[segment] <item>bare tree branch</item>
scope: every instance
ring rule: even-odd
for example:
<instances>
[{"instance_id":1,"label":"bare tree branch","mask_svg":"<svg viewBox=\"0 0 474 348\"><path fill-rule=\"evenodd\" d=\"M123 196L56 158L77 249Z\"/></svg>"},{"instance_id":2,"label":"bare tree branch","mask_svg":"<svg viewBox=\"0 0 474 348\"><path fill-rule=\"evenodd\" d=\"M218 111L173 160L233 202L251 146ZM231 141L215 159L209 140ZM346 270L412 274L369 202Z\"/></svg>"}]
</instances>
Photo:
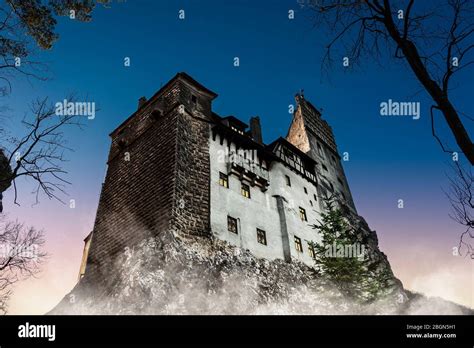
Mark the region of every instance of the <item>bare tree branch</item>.
<instances>
[{"instance_id":1,"label":"bare tree branch","mask_svg":"<svg viewBox=\"0 0 474 348\"><path fill-rule=\"evenodd\" d=\"M40 272L40 267L47 256L43 249L45 243L43 231L30 227L26 227L22 224L17 222L7 222L4 215L0 215L0 313L6 314L7 308L7 303L11 293L11 287L17 282L34 276Z\"/></svg>"},{"instance_id":2,"label":"bare tree branch","mask_svg":"<svg viewBox=\"0 0 474 348\"><path fill-rule=\"evenodd\" d=\"M437 109L441 112L460 150L473 166L474 164L474 145L449 95L450 83L455 74L473 64L474 60L467 58L473 50L474 16L474 2L466 0L448 0L445 6L412 0L405 1L375 0L358 1L338 0L319 0L312 3L312 8L316 14L316 21L332 35L322 61L322 69L328 69L332 64L332 49L341 48L344 56L349 56L352 65L358 65L362 58L368 57L377 61L385 49L394 57L406 61L417 79L433 100ZM403 1L407 4L402 6Z\"/></svg>"},{"instance_id":3,"label":"bare tree branch","mask_svg":"<svg viewBox=\"0 0 474 348\"><path fill-rule=\"evenodd\" d=\"M62 202L60 195L65 194L65 185L70 184L63 176L68 172L64 169L65 151L73 151L68 146L63 133L64 129L72 126L82 128L84 117L80 115L56 114L55 106L46 98L37 100L31 106L32 117L23 119L22 123L26 129L26 135L21 138L13 138L10 142L10 147L4 150L6 160L10 167L10 171L0 176L0 184L5 190L13 183L14 195L14 203L18 204L17 180L22 177L31 179L37 184L33 192L38 203L39 194L44 193L49 199L54 198ZM70 97L67 101L74 103L74 97Z\"/></svg>"},{"instance_id":4,"label":"bare tree branch","mask_svg":"<svg viewBox=\"0 0 474 348\"><path fill-rule=\"evenodd\" d=\"M466 242L466 238L474 238L474 174L471 167L465 168L457 161L452 165L452 173L448 177L450 185L448 191L445 193L449 200L452 207L450 217L456 222L465 227L466 230L460 236L459 247L460 253L464 248L467 249L467 254L474 258L473 247L468 239Z\"/></svg>"}]
</instances>

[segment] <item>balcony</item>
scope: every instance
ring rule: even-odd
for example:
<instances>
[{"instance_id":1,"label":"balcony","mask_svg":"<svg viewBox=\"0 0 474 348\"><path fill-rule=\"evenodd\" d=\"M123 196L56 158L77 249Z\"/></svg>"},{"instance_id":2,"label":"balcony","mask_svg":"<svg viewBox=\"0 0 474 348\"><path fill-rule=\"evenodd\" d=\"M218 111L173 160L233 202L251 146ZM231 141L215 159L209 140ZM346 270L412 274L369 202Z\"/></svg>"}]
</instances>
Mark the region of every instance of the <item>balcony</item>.
<instances>
[{"instance_id":1,"label":"balcony","mask_svg":"<svg viewBox=\"0 0 474 348\"><path fill-rule=\"evenodd\" d=\"M246 158L240 154L232 152L227 156L228 170L228 174L234 173L240 176L241 178L245 176L250 180L253 185L258 185L265 189L269 184L269 174L268 170L264 168L258 163L252 160Z\"/></svg>"}]
</instances>

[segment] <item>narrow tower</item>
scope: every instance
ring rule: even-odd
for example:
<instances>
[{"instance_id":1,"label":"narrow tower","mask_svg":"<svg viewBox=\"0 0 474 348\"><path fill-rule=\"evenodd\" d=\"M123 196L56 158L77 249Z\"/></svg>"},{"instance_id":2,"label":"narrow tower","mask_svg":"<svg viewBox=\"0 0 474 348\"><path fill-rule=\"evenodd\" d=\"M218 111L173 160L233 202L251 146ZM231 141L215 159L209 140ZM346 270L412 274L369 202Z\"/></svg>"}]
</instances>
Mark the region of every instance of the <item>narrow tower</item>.
<instances>
[{"instance_id":1,"label":"narrow tower","mask_svg":"<svg viewBox=\"0 0 474 348\"><path fill-rule=\"evenodd\" d=\"M305 99L303 94L297 94L295 98L297 105L287 137L288 141L307 154L317 162L317 166L316 170L318 178L319 190L319 194L324 197L332 194L336 195L355 211L355 207L345 174L332 130L328 123L321 117L321 112Z\"/></svg>"}]
</instances>

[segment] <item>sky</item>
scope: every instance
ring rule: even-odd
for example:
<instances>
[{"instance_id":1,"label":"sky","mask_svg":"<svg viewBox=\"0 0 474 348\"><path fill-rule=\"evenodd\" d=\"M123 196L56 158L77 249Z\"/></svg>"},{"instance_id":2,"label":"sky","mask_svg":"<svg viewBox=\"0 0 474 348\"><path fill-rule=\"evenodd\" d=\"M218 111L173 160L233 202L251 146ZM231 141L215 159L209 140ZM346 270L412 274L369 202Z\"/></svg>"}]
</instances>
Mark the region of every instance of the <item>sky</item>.
<instances>
[{"instance_id":1,"label":"sky","mask_svg":"<svg viewBox=\"0 0 474 348\"><path fill-rule=\"evenodd\" d=\"M323 111L323 116L333 128L339 151L349 153L349 160L343 163L357 209L377 233L381 250L387 255L393 269L406 288L433 296L439 296L473 307L474 272L471 259L453 255L452 248L457 246L462 228L448 217L450 207L443 190L448 188L447 174L450 157L443 153L431 134L429 115L430 100L406 65L386 58L379 66L368 58L359 69L349 70L337 63L326 75L321 73L321 62L328 39L296 1L217 1L209 0L155 1L138 0L134 1L113 1L110 8L96 7L91 22L83 23L67 18L60 18L57 27L59 39L51 50L38 52L36 57L48 65L48 81L15 77L12 93L4 99L10 117L4 122L12 134L22 134L19 122L34 99L47 96L54 104L72 93L85 100L95 102L100 109L93 120L87 120L85 129L67 129L68 144L74 149L65 165L71 185L66 191L76 203L75 209L45 197L35 206L29 182L20 182L20 206L13 205L12 189L6 192L4 200L5 210L10 218L45 230L49 256L41 272L36 278L18 283L10 303L10 314L42 314L51 309L76 283L81 259L84 237L92 230L110 143L108 134L134 111L141 96L149 97L178 72L185 71L202 84L220 95L213 102L213 110L222 116L233 115L245 121L256 114L261 118L264 141L268 143L286 134L291 120L287 107L294 102L294 94L303 89L306 98ZM459 87L451 93L456 107L468 115L474 115L474 106L470 101L474 83L471 69L457 79ZM420 102L422 116L417 120L407 117L384 117L380 115L380 103L389 101ZM439 135L452 146L453 140L442 119L438 115ZM296 17L290 21L287 13L293 8ZM180 9L185 10L185 20L178 19ZM466 121L469 134L473 134L473 124ZM130 57L130 67L123 66L125 57ZM404 209L398 208L398 199L403 199ZM234 57L239 57L240 66L234 66Z\"/></svg>"}]
</instances>

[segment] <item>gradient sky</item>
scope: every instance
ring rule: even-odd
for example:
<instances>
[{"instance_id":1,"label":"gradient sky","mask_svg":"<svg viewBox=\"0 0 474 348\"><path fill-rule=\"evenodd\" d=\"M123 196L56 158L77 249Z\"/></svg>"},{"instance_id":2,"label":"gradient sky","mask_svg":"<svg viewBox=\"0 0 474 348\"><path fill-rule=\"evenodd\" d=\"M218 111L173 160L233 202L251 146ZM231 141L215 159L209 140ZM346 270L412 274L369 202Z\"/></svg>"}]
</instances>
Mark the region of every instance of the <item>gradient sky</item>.
<instances>
[{"instance_id":1,"label":"gradient sky","mask_svg":"<svg viewBox=\"0 0 474 348\"><path fill-rule=\"evenodd\" d=\"M452 256L452 248L457 245L462 228L449 218L449 204L442 190L448 186L446 174L450 157L443 153L431 135L429 116L430 101L405 65L388 60L381 66L368 61L357 71L345 72L341 64L334 67L329 78L320 75L320 64L327 39L300 9L296 1L137 1L113 2L110 9L97 7L91 23L81 23L61 17L57 28L60 38L52 50L38 53L37 58L48 63L50 80L45 82L15 78L11 95L3 100L9 109L8 129L14 134L20 131L18 124L33 99L48 96L52 102L62 101L71 91L101 107L95 119L88 121L86 129L67 131L69 145L75 149L66 165L72 185L67 191L76 202L75 210L43 197L40 205L32 206L31 185L21 181L20 207L12 205L12 190L6 192L5 209L10 217L45 230L50 257L39 277L18 284L11 302L10 314L41 314L52 308L76 283L81 258L84 238L92 229L110 144L108 134L136 109L139 96L149 97L179 71L185 71L220 96L213 103L214 111L223 116L232 114L245 121L256 115L260 115L265 143L269 143L280 135L285 136L291 119L288 109L297 91L304 88L305 98L323 110L323 116L333 127L340 152L349 152L350 159L344 166L358 211L378 233L381 250L386 253L396 274L408 289L444 297L473 307L473 268L471 259ZM421 102L421 118L417 121L407 117L380 117L379 104L388 100ZM462 86L451 92L457 109L474 116L472 97L474 86L472 69L456 80ZM454 143L441 118L438 132L449 144ZM288 20L288 9L296 10L296 19ZM178 20L179 9L185 9L186 20ZM124 57L131 57L131 67L123 67ZM397 199L404 199L405 209L397 209ZM233 67L233 57L240 57L240 67ZM472 122L467 130L473 134Z\"/></svg>"}]
</instances>

